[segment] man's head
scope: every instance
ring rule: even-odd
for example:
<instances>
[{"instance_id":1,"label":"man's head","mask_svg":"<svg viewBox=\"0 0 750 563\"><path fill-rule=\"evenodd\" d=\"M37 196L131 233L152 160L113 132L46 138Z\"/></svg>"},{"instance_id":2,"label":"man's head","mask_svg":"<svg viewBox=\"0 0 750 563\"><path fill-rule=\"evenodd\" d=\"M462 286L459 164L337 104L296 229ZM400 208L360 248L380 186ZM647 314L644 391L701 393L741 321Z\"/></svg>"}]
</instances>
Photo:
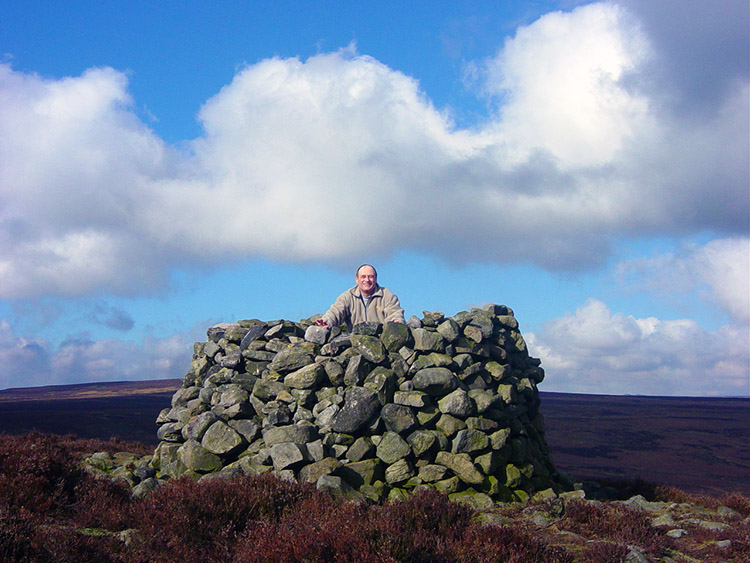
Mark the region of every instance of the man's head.
<instances>
[{"instance_id":1,"label":"man's head","mask_svg":"<svg viewBox=\"0 0 750 563\"><path fill-rule=\"evenodd\" d=\"M368 264L362 264L357 270L355 274L355 280L360 293L365 296L368 296L372 294L377 286L377 273L374 267Z\"/></svg>"}]
</instances>

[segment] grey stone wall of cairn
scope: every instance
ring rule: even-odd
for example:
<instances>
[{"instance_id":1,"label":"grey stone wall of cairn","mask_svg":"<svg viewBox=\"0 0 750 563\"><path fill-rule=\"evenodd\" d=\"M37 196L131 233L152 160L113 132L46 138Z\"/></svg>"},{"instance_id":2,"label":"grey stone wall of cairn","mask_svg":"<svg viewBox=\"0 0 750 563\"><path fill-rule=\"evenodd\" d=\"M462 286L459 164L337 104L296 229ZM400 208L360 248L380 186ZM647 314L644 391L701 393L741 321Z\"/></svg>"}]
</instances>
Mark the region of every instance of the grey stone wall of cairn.
<instances>
[{"instance_id":1,"label":"grey stone wall of cairn","mask_svg":"<svg viewBox=\"0 0 750 563\"><path fill-rule=\"evenodd\" d=\"M349 334L338 328L327 330L313 324L315 317L298 322L247 320L210 327L207 342L195 343L192 364L170 405L157 418L159 442L151 462L161 480L187 475L206 479L242 473L253 475L274 472L280 476L338 490L351 498L398 499L421 487L432 487L479 507L537 496L551 496L562 491L564 478L555 471L544 438L544 426L537 386L545 376L539 360L529 355L512 310L504 305L490 305L446 318L442 313L425 311L422 319L413 316L407 324L359 324Z\"/></svg>"}]
</instances>

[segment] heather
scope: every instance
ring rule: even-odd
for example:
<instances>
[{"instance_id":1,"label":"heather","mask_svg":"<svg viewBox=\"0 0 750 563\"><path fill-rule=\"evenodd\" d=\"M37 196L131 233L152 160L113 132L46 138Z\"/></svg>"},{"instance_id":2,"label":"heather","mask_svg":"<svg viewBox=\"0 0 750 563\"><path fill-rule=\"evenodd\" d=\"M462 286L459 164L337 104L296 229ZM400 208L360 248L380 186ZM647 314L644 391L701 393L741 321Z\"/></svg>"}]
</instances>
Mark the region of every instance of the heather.
<instances>
[{"instance_id":1,"label":"heather","mask_svg":"<svg viewBox=\"0 0 750 563\"><path fill-rule=\"evenodd\" d=\"M581 561L622 561L635 549L648 560L746 561L750 554L750 501L737 493L718 498L697 496L641 483L619 484L621 491L642 493L623 500L587 500L582 490L537 502L502 504L480 512L433 490L418 491L402 501L374 503L352 502L304 484L270 475L195 479L187 477L169 480L150 494L135 499L126 480L93 475L81 461L93 450L117 454L124 443L95 441L33 433L19 436L0 435L0 560L7 561L284 561L441 561L445 562L514 561L576 562ZM675 528L685 531L681 538L669 534Z\"/></svg>"}]
</instances>

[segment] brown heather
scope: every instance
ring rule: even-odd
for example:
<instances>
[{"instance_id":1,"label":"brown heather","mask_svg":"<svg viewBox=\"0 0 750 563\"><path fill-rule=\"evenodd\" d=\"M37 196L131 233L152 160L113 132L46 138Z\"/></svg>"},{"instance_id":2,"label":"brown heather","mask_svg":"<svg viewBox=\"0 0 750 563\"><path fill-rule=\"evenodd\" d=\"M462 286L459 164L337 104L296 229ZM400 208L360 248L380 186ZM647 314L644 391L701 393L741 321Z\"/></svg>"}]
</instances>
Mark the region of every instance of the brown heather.
<instances>
[{"instance_id":1,"label":"brown heather","mask_svg":"<svg viewBox=\"0 0 750 563\"><path fill-rule=\"evenodd\" d=\"M674 539L665 533L675 526L653 525L648 513L624 502L556 498L539 502L508 504L480 512L432 490L419 491L404 501L380 503L353 503L314 488L268 475L197 481L187 478L173 479L145 498L134 499L124 481L97 478L82 469L81 458L93 449L116 453L123 443L90 441L35 433L19 436L0 435L0 560L11 562L95 561L102 562L230 561L247 562L265 561L460 562L622 562L635 547L650 561L750 561L750 500L736 493L719 499L689 495L677 490L631 483L639 493L649 492L644 502L663 503L688 534ZM715 526L705 526L708 518Z\"/></svg>"}]
</instances>

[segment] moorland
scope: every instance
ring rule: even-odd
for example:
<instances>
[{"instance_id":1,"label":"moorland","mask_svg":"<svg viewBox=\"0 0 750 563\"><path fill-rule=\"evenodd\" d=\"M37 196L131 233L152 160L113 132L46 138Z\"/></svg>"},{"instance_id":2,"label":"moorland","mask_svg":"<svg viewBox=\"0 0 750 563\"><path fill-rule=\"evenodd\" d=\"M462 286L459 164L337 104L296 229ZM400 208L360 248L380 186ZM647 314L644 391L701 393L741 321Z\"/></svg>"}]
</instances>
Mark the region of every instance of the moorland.
<instances>
[{"instance_id":1,"label":"moorland","mask_svg":"<svg viewBox=\"0 0 750 563\"><path fill-rule=\"evenodd\" d=\"M82 460L94 453L130 452L148 458L156 443L154 418L168 403L180 380L158 382L94 384L0 391L0 561L202 561L324 561L563 562L680 561L737 562L750 560L750 502L747 399L713 399L591 396L541 393L550 450L557 467L575 479L604 487L609 495L597 500L580 490L522 504L512 503L480 511L427 489L397 503L348 503L311 485L281 480L271 475L195 481L189 478L173 479L145 497L134 497L128 483L87 470Z\"/></svg>"},{"instance_id":2,"label":"moorland","mask_svg":"<svg viewBox=\"0 0 750 563\"><path fill-rule=\"evenodd\" d=\"M678 487L688 492L711 494L734 492L750 495L750 398L711 398L587 395L540 392L541 408L546 424L546 438L555 466L575 479L640 479L662 485ZM106 440L112 437L153 446L157 444L155 419L161 409L168 406L173 393L182 384L180 379L140 382L100 383L0 390L0 432L18 434L36 430L41 432Z\"/></svg>"}]
</instances>

